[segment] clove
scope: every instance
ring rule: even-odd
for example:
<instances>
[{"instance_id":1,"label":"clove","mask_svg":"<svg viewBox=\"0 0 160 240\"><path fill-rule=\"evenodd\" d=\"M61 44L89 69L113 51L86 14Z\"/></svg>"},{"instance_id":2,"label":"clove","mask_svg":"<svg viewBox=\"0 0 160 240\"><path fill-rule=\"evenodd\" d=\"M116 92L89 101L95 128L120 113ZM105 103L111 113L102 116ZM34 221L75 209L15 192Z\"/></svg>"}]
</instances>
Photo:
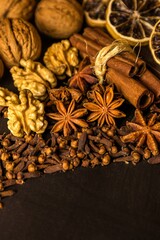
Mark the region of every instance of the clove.
<instances>
[{"instance_id":1,"label":"clove","mask_svg":"<svg viewBox=\"0 0 160 240\"><path fill-rule=\"evenodd\" d=\"M87 132L86 131L82 132L82 133L78 141L78 151L84 151L85 145L87 138Z\"/></svg>"},{"instance_id":2,"label":"clove","mask_svg":"<svg viewBox=\"0 0 160 240\"><path fill-rule=\"evenodd\" d=\"M152 157L148 160L149 165L150 164L159 164L160 162L160 154L157 155Z\"/></svg>"},{"instance_id":3,"label":"clove","mask_svg":"<svg viewBox=\"0 0 160 240\"><path fill-rule=\"evenodd\" d=\"M62 171L63 169L61 165L60 164L56 164L56 165L49 166L44 169L44 173L53 173L58 171Z\"/></svg>"},{"instance_id":4,"label":"clove","mask_svg":"<svg viewBox=\"0 0 160 240\"><path fill-rule=\"evenodd\" d=\"M15 192L12 190L8 190L0 192L0 195L2 198L12 196Z\"/></svg>"}]
</instances>

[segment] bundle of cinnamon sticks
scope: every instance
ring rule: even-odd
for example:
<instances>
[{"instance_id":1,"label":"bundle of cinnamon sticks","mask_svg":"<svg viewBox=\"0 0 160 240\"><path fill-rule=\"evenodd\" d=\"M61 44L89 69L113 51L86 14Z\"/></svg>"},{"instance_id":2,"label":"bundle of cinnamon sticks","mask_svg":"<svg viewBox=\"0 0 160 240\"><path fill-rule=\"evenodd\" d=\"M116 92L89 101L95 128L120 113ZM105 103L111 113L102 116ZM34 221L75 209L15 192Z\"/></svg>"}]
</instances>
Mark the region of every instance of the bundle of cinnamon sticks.
<instances>
[{"instance_id":1,"label":"bundle of cinnamon sticks","mask_svg":"<svg viewBox=\"0 0 160 240\"><path fill-rule=\"evenodd\" d=\"M140 109L144 109L151 105L153 101L154 97L159 99L160 95L160 80L151 72L147 69L146 64L141 58L138 58L134 52L123 52L111 58L107 61L106 72L106 79L108 83L112 83L116 86L118 91L135 107ZM94 64L95 59L99 51L106 46L110 45L114 40L105 32L100 28L91 28L87 27L82 34L75 34L70 37L70 41L72 45L78 49L83 57L87 55L89 56L92 63Z\"/></svg>"}]
</instances>

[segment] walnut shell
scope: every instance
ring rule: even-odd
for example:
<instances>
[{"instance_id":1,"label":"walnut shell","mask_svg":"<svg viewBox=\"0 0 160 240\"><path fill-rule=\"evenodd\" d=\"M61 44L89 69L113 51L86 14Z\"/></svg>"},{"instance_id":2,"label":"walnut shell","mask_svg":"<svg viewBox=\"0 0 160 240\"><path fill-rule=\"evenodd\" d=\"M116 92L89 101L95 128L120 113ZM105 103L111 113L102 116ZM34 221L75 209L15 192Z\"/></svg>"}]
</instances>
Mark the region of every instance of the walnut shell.
<instances>
[{"instance_id":1,"label":"walnut shell","mask_svg":"<svg viewBox=\"0 0 160 240\"><path fill-rule=\"evenodd\" d=\"M70 37L73 33L78 32L81 30L83 22L83 10L81 5L75 0L41 0L37 6L36 10L35 11L35 22L39 30L45 34L54 38L58 39L62 39Z\"/></svg>"},{"instance_id":2,"label":"walnut shell","mask_svg":"<svg viewBox=\"0 0 160 240\"><path fill-rule=\"evenodd\" d=\"M5 18L0 21L0 56L4 63L9 69L13 66L19 66L19 62L22 58L25 60L31 59L33 60L37 59L40 55L41 51L41 39L37 31L34 26L30 23L24 20L19 18L15 19L9 19Z\"/></svg>"},{"instance_id":3,"label":"walnut shell","mask_svg":"<svg viewBox=\"0 0 160 240\"><path fill-rule=\"evenodd\" d=\"M4 66L2 60L0 58L0 79L3 75L4 71Z\"/></svg>"},{"instance_id":4,"label":"walnut shell","mask_svg":"<svg viewBox=\"0 0 160 240\"><path fill-rule=\"evenodd\" d=\"M26 20L28 20L32 17L36 3L36 1L34 0L17 0L19 1L11 0L2 0L0 6L0 18L22 18Z\"/></svg>"}]
</instances>

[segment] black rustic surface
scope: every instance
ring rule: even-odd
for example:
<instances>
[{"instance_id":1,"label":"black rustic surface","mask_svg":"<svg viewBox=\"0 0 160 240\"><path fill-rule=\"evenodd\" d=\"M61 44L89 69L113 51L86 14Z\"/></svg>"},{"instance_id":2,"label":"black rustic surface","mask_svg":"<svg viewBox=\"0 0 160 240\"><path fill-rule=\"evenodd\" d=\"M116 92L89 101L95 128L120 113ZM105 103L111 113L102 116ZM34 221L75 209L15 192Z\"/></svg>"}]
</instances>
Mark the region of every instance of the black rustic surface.
<instances>
[{"instance_id":1,"label":"black rustic surface","mask_svg":"<svg viewBox=\"0 0 160 240\"><path fill-rule=\"evenodd\" d=\"M48 175L44 175L39 178L31 180L27 180L25 184L21 186L15 186L14 189L18 192L12 197L5 199L4 203L5 207L0 212L0 240L48 240L52 239L57 240L152 240L156 240L160 239L160 165L150 165L145 162L141 162L135 166L131 164L127 165L122 163L113 163L105 167L85 168L77 168L74 172L59 173ZM6 72L4 77L1 81L1 86L8 87L11 91L13 88L10 75ZM153 65L152 59L148 50L142 49L142 54L149 63ZM7 132L6 120L0 118L0 132ZM51 39L43 37L43 53L52 42ZM157 65L156 70L160 71Z\"/></svg>"}]
</instances>

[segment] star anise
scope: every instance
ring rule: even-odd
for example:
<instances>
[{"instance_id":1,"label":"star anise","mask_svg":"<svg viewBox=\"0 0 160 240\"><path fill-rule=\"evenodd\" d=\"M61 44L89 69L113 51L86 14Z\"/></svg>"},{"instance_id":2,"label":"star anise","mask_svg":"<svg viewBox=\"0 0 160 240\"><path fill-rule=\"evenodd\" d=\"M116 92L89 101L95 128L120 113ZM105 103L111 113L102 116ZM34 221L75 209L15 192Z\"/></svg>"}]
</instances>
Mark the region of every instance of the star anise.
<instances>
[{"instance_id":1,"label":"star anise","mask_svg":"<svg viewBox=\"0 0 160 240\"><path fill-rule=\"evenodd\" d=\"M98 124L101 128L105 122L109 125L115 125L115 121L114 118L119 118L127 116L119 110L116 109L124 102L124 99L120 98L113 100L114 96L113 86L112 85L108 85L110 86L107 86L103 96L97 91L93 91L91 95L93 99L94 103L90 102L86 103L83 104L83 106L92 112L89 116L87 120L90 122L92 122L98 119Z\"/></svg>"},{"instance_id":2,"label":"star anise","mask_svg":"<svg viewBox=\"0 0 160 240\"><path fill-rule=\"evenodd\" d=\"M66 103L68 101L72 99L73 99L77 102L79 102L82 98L82 94L80 90L73 88L68 88L65 86L66 87L60 86L62 87L50 89L49 92L49 96L50 102L49 100L48 105L54 104L58 101L56 100L61 100L61 101Z\"/></svg>"},{"instance_id":3,"label":"star anise","mask_svg":"<svg viewBox=\"0 0 160 240\"><path fill-rule=\"evenodd\" d=\"M77 88L81 90L83 92L85 92L87 88L87 83L92 84L94 84L98 82L98 80L97 78L93 76L93 72L92 67L90 63L90 61L88 57L85 57L81 62L78 69L77 73L74 74L69 80L69 87Z\"/></svg>"},{"instance_id":4,"label":"star anise","mask_svg":"<svg viewBox=\"0 0 160 240\"><path fill-rule=\"evenodd\" d=\"M155 102L151 105L150 110L152 112L160 114L160 100L156 100L158 101L153 101Z\"/></svg>"},{"instance_id":5,"label":"star anise","mask_svg":"<svg viewBox=\"0 0 160 240\"><path fill-rule=\"evenodd\" d=\"M121 137L122 141L125 142L135 142L137 148L142 146L145 144L146 144L152 153L153 155L157 155L159 152L158 147L158 143L160 143L160 122L157 122L157 114L155 113L151 115L150 116L148 120L144 118L144 117L141 112L137 109L135 111L135 116L134 121L130 122L126 122L126 126L130 128L132 132L128 134Z\"/></svg>"},{"instance_id":6,"label":"star anise","mask_svg":"<svg viewBox=\"0 0 160 240\"><path fill-rule=\"evenodd\" d=\"M84 121L86 120L78 119L81 117L85 115L87 111L85 108L82 108L75 110L75 100L72 99L69 105L67 111L62 101L57 101L56 103L56 107L58 111L58 113L51 113L47 114L47 116L57 121L59 121L53 126L52 131L54 132L58 132L62 130L63 128L63 132L64 136L68 136L70 133L72 128L75 132L77 129L77 128L75 125L86 128L89 125Z\"/></svg>"},{"instance_id":7,"label":"star anise","mask_svg":"<svg viewBox=\"0 0 160 240\"><path fill-rule=\"evenodd\" d=\"M105 86L101 84L97 83L98 84L93 84L95 85L91 86L91 90L88 90L87 93L87 98L90 99L94 99L94 96L93 95L95 91L98 91L102 96L104 94L105 90Z\"/></svg>"}]
</instances>

